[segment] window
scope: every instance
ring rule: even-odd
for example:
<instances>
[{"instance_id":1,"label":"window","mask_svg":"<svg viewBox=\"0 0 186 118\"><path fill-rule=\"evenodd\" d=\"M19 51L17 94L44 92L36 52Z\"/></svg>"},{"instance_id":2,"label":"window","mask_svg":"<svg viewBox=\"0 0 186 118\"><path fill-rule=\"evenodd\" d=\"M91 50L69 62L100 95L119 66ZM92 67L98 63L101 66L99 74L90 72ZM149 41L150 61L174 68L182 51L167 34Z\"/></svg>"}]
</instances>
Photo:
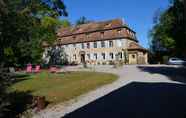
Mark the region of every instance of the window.
<instances>
[{"instance_id":1,"label":"window","mask_svg":"<svg viewBox=\"0 0 186 118\"><path fill-rule=\"evenodd\" d=\"M110 59L113 59L114 57L113 53L108 54L110 55Z\"/></svg>"},{"instance_id":2,"label":"window","mask_svg":"<svg viewBox=\"0 0 186 118\"><path fill-rule=\"evenodd\" d=\"M117 31L120 35L121 33L121 29L118 29Z\"/></svg>"},{"instance_id":3,"label":"window","mask_svg":"<svg viewBox=\"0 0 186 118\"><path fill-rule=\"evenodd\" d=\"M104 38L104 32L100 32L101 34L101 38Z\"/></svg>"},{"instance_id":4,"label":"window","mask_svg":"<svg viewBox=\"0 0 186 118\"><path fill-rule=\"evenodd\" d=\"M73 56L76 61L76 54L73 55Z\"/></svg>"},{"instance_id":5,"label":"window","mask_svg":"<svg viewBox=\"0 0 186 118\"><path fill-rule=\"evenodd\" d=\"M147 53L143 52L143 56L144 55Z\"/></svg>"},{"instance_id":6,"label":"window","mask_svg":"<svg viewBox=\"0 0 186 118\"><path fill-rule=\"evenodd\" d=\"M90 48L90 43L87 43L87 48Z\"/></svg>"},{"instance_id":7,"label":"window","mask_svg":"<svg viewBox=\"0 0 186 118\"><path fill-rule=\"evenodd\" d=\"M130 34L130 32L127 28L127 33Z\"/></svg>"},{"instance_id":8,"label":"window","mask_svg":"<svg viewBox=\"0 0 186 118\"><path fill-rule=\"evenodd\" d=\"M62 37L61 39L57 39L60 41L62 41Z\"/></svg>"},{"instance_id":9,"label":"window","mask_svg":"<svg viewBox=\"0 0 186 118\"><path fill-rule=\"evenodd\" d=\"M122 52L119 52L118 55L121 60L122 58Z\"/></svg>"},{"instance_id":10,"label":"window","mask_svg":"<svg viewBox=\"0 0 186 118\"><path fill-rule=\"evenodd\" d=\"M113 47L113 41L109 41L109 47Z\"/></svg>"},{"instance_id":11,"label":"window","mask_svg":"<svg viewBox=\"0 0 186 118\"><path fill-rule=\"evenodd\" d=\"M76 44L73 44L73 47L76 48Z\"/></svg>"},{"instance_id":12,"label":"window","mask_svg":"<svg viewBox=\"0 0 186 118\"><path fill-rule=\"evenodd\" d=\"M105 42L103 41L101 41L101 47L104 48L105 46Z\"/></svg>"},{"instance_id":13,"label":"window","mask_svg":"<svg viewBox=\"0 0 186 118\"><path fill-rule=\"evenodd\" d=\"M82 49L84 49L84 43L81 44Z\"/></svg>"},{"instance_id":14,"label":"window","mask_svg":"<svg viewBox=\"0 0 186 118\"><path fill-rule=\"evenodd\" d=\"M97 48L97 42L94 42L94 48Z\"/></svg>"},{"instance_id":15,"label":"window","mask_svg":"<svg viewBox=\"0 0 186 118\"><path fill-rule=\"evenodd\" d=\"M132 58L135 59L135 55L133 53Z\"/></svg>"},{"instance_id":16,"label":"window","mask_svg":"<svg viewBox=\"0 0 186 118\"><path fill-rule=\"evenodd\" d=\"M102 59L105 60L105 53L102 53Z\"/></svg>"},{"instance_id":17,"label":"window","mask_svg":"<svg viewBox=\"0 0 186 118\"><path fill-rule=\"evenodd\" d=\"M90 59L90 54L87 54L87 58Z\"/></svg>"},{"instance_id":18,"label":"window","mask_svg":"<svg viewBox=\"0 0 186 118\"><path fill-rule=\"evenodd\" d=\"M122 46L122 40L117 40L117 46L120 47Z\"/></svg>"},{"instance_id":19,"label":"window","mask_svg":"<svg viewBox=\"0 0 186 118\"><path fill-rule=\"evenodd\" d=\"M74 41L76 38L76 36L71 37L73 38Z\"/></svg>"},{"instance_id":20,"label":"window","mask_svg":"<svg viewBox=\"0 0 186 118\"><path fill-rule=\"evenodd\" d=\"M97 53L94 53L94 59L98 60L97 59Z\"/></svg>"},{"instance_id":21,"label":"window","mask_svg":"<svg viewBox=\"0 0 186 118\"><path fill-rule=\"evenodd\" d=\"M89 38L90 38L90 34L88 33L86 33L86 37Z\"/></svg>"}]
</instances>

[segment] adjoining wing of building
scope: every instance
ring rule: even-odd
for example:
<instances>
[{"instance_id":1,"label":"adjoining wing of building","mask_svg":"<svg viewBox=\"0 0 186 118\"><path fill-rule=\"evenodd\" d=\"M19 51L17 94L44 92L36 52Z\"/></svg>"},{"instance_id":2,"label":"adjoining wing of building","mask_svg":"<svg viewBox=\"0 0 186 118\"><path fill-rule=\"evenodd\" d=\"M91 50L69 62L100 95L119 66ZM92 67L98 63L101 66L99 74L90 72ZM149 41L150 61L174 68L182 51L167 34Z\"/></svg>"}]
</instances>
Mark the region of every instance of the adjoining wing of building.
<instances>
[{"instance_id":1,"label":"adjoining wing of building","mask_svg":"<svg viewBox=\"0 0 186 118\"><path fill-rule=\"evenodd\" d=\"M72 27L66 28L61 28L59 29L57 34L58 40L57 42L58 46L63 47L67 56L69 64L70 63L75 63L80 64L85 62L88 64L108 64L115 61L123 61L128 63L129 64L147 64L148 62L147 50L140 46L136 37L136 33L131 29L124 23L123 23L121 19L116 19L112 20L99 22L93 22Z\"/></svg>"}]
</instances>

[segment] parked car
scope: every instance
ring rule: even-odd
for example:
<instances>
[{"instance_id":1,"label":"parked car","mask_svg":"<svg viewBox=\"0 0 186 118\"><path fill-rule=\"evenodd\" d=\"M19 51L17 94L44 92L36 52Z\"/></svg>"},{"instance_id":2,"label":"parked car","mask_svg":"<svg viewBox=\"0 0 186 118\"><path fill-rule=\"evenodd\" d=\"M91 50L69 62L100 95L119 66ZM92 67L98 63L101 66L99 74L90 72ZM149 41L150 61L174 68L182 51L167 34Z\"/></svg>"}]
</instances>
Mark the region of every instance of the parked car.
<instances>
[{"instance_id":1,"label":"parked car","mask_svg":"<svg viewBox=\"0 0 186 118\"><path fill-rule=\"evenodd\" d=\"M178 58L171 58L168 60L168 64L171 65L186 65L186 61L182 59Z\"/></svg>"}]
</instances>

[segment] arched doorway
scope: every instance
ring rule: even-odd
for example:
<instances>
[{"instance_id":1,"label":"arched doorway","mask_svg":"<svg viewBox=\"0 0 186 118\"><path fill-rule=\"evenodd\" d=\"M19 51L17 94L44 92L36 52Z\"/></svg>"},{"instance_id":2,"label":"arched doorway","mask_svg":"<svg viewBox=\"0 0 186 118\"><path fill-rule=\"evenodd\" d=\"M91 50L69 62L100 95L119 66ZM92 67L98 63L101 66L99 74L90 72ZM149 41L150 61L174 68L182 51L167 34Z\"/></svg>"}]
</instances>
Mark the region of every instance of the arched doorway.
<instances>
[{"instance_id":1,"label":"arched doorway","mask_svg":"<svg viewBox=\"0 0 186 118\"><path fill-rule=\"evenodd\" d=\"M85 61L85 52L84 51L80 51L80 55L81 63L83 63L84 65Z\"/></svg>"}]
</instances>

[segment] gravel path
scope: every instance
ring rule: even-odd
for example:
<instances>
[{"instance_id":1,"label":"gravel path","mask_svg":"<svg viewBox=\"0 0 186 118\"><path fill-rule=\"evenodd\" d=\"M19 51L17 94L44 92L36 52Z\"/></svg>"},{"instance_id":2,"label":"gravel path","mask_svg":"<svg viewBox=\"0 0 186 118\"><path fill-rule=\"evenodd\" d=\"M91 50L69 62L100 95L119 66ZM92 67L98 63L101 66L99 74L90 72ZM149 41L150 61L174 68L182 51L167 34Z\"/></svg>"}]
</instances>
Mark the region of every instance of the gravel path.
<instances>
[{"instance_id":1,"label":"gravel path","mask_svg":"<svg viewBox=\"0 0 186 118\"><path fill-rule=\"evenodd\" d=\"M94 68L96 69L80 69L79 67L73 68L75 67L70 67L66 68L66 70L77 71L93 71L95 70L99 72L105 72L117 74L119 77L120 78L111 84L103 86L95 90L80 96L75 99L73 99L64 103L59 104L51 108L48 108L35 115L34 118L58 118L62 117L71 112L91 102L108 94L113 91L118 89L130 83L135 81L140 82L144 82L155 83L159 82L172 83L180 83L181 85L181 82L173 81L168 76L161 74L156 73L152 73L145 71L141 70L145 67L167 67L165 66L142 66L141 69L137 66L135 65L132 65L128 66L124 66L123 68L115 69L109 66L109 67L102 66L96 67Z\"/></svg>"}]
</instances>

